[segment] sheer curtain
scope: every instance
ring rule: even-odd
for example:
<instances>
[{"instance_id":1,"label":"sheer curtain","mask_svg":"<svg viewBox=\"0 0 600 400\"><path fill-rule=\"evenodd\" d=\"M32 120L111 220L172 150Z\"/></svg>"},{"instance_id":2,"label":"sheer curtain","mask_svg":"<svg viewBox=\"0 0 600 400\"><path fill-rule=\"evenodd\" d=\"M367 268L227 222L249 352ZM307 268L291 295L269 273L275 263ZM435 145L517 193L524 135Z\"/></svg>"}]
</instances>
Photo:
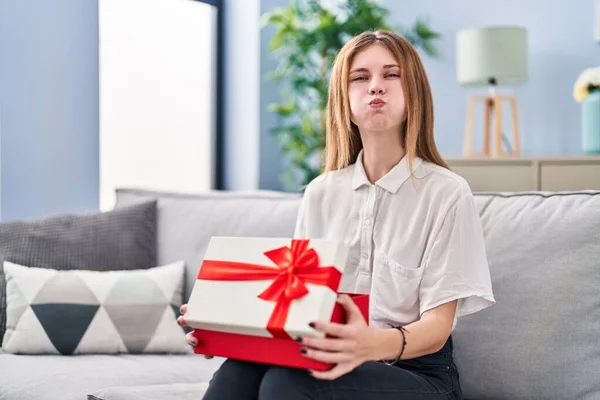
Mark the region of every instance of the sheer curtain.
<instances>
[{"instance_id":1,"label":"sheer curtain","mask_svg":"<svg viewBox=\"0 0 600 400\"><path fill-rule=\"evenodd\" d=\"M104 211L113 207L115 187L130 187L191 193L203 192L214 187L216 158L215 139L217 110L216 83L217 9L208 3L194 0L99 0L100 190L100 208Z\"/></svg>"}]
</instances>

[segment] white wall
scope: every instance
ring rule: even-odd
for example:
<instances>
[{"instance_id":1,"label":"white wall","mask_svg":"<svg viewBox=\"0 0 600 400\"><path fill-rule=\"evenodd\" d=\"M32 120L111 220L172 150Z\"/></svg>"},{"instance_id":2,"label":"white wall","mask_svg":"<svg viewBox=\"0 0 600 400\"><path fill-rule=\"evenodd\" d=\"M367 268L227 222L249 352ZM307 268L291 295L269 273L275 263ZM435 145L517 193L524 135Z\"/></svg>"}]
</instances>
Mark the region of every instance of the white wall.
<instances>
[{"instance_id":1,"label":"white wall","mask_svg":"<svg viewBox=\"0 0 600 400\"><path fill-rule=\"evenodd\" d=\"M100 210L113 208L115 188L124 186L194 193L210 190L214 179L215 82L216 42L216 9L210 5L190 0L99 0L100 187Z\"/></svg>"}]
</instances>

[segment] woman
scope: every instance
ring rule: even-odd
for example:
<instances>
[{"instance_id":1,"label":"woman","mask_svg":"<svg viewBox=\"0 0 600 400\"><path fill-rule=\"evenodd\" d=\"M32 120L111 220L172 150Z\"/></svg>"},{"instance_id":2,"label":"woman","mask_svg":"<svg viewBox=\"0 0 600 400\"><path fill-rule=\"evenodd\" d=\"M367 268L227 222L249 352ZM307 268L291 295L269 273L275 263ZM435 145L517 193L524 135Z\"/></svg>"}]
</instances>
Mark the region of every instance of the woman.
<instances>
[{"instance_id":1,"label":"woman","mask_svg":"<svg viewBox=\"0 0 600 400\"><path fill-rule=\"evenodd\" d=\"M378 31L362 33L348 42L337 55L331 77L327 110L326 171L307 186L298 217L295 236L307 238L325 237L344 240L351 250L340 288L342 292L370 293L370 320L368 325L349 297L340 296L339 301L348 312L349 321L342 325L314 321L311 326L334 337L323 339L299 337L305 357L336 364L329 372L308 371L230 360L225 361L212 379L204 400L223 400L392 399L461 399L458 371L453 361L451 336L456 317L476 312L494 304L481 224L468 183L449 170L436 149L433 132L433 102L427 77L418 54L408 42L395 33ZM195 346L195 339L189 334L188 342Z\"/></svg>"}]
</instances>

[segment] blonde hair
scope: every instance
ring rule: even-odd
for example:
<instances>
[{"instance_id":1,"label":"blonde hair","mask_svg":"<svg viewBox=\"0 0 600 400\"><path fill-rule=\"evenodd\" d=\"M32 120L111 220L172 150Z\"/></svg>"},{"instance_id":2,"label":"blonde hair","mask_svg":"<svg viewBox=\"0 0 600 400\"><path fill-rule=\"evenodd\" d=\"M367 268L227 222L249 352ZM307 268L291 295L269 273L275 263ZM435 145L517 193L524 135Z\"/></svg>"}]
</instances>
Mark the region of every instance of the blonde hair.
<instances>
[{"instance_id":1,"label":"blonde hair","mask_svg":"<svg viewBox=\"0 0 600 400\"><path fill-rule=\"evenodd\" d=\"M399 63L402 88L406 100L407 116L400 133L402 143L406 152L409 168L412 173L413 158L418 157L443 167L449 168L437 150L434 140L433 126L434 120L433 101L429 83L424 67L418 54L412 45L398 34L386 31L366 31L348 41L337 54L332 70L329 87L326 120L325 171L342 169L355 162L359 153L363 146L357 126L352 122L348 91L349 70L355 55L375 43L383 44L395 57Z\"/></svg>"}]
</instances>

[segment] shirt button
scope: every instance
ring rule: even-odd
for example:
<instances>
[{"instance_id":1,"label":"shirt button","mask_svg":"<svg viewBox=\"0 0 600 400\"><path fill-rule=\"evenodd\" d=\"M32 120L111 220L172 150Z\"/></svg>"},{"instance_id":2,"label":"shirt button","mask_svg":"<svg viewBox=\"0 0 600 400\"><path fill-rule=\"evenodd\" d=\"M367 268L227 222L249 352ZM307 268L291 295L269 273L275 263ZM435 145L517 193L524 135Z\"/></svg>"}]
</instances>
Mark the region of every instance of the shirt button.
<instances>
[{"instance_id":1,"label":"shirt button","mask_svg":"<svg viewBox=\"0 0 600 400\"><path fill-rule=\"evenodd\" d=\"M369 226L371 223L371 221L370 220L366 220L365 223L365 225Z\"/></svg>"},{"instance_id":2,"label":"shirt button","mask_svg":"<svg viewBox=\"0 0 600 400\"><path fill-rule=\"evenodd\" d=\"M362 252L362 257L366 259L370 258L369 257L369 254L365 252L363 254Z\"/></svg>"}]
</instances>

